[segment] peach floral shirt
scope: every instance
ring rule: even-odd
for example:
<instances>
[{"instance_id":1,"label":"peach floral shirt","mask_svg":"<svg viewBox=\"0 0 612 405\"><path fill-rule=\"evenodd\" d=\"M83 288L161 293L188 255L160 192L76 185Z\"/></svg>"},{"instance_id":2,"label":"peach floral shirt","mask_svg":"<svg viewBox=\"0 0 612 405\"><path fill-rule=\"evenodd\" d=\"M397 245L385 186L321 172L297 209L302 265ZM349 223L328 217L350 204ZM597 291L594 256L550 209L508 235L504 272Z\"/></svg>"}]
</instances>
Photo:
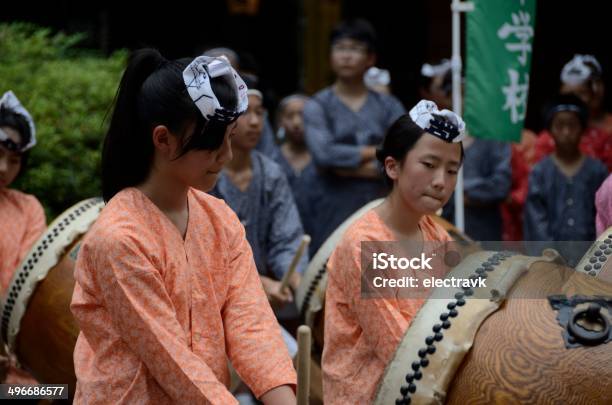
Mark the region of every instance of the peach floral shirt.
<instances>
[{"instance_id":1,"label":"peach floral shirt","mask_svg":"<svg viewBox=\"0 0 612 405\"><path fill-rule=\"evenodd\" d=\"M46 229L46 220L43 208L39 201L33 196L16 190L4 188L0 190L0 288L2 295L6 291L14 272L33 245Z\"/></svg>"},{"instance_id":2,"label":"peach floral shirt","mask_svg":"<svg viewBox=\"0 0 612 405\"><path fill-rule=\"evenodd\" d=\"M322 360L324 401L326 405L365 404L372 402L377 385L410 323L423 303L424 299L373 298L361 299L361 241L392 241L397 238L375 211L371 210L350 226L328 261L328 284L326 289L324 347ZM426 215L419 223L425 241L452 241L447 232Z\"/></svg>"},{"instance_id":3,"label":"peach floral shirt","mask_svg":"<svg viewBox=\"0 0 612 405\"><path fill-rule=\"evenodd\" d=\"M129 187L111 199L85 238L77 260L75 275L76 283L71 308L81 330L74 353L75 369L77 377L76 404L140 403L232 404L237 402L227 389L229 382L228 357L242 379L258 397L280 385L296 385L296 374L282 339L280 329L266 299L243 228L235 215L223 201L194 190L188 192L189 220L185 240L165 215L139 190Z\"/></svg>"}]
</instances>

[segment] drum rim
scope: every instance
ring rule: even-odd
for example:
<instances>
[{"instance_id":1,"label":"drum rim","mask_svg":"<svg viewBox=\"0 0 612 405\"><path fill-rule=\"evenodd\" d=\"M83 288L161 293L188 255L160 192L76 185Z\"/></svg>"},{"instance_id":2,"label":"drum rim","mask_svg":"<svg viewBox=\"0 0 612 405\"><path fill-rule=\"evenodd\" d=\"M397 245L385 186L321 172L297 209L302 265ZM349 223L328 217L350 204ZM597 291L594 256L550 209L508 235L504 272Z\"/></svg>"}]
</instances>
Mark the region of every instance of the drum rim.
<instances>
[{"instance_id":1,"label":"drum rim","mask_svg":"<svg viewBox=\"0 0 612 405\"><path fill-rule=\"evenodd\" d=\"M15 353L15 344L20 328L21 321L27 309L29 301L39 282L45 279L48 273L61 259L65 249L77 238L85 233L97 219L105 203L99 196L81 201L67 209L52 222L32 247L15 271L1 303L0 310L1 317L0 326L0 337L7 346L10 353ZM39 262L44 256L44 261Z\"/></svg>"}]
</instances>

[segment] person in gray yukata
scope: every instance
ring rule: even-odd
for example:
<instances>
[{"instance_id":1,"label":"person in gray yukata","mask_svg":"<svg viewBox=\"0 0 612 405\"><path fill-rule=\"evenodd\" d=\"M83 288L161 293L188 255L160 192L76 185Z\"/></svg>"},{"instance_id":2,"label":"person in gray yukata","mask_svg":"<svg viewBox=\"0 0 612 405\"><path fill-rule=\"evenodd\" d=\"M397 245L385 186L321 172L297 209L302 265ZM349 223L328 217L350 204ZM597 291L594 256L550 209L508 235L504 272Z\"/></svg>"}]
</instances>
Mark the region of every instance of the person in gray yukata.
<instances>
[{"instance_id":1,"label":"person in gray yukata","mask_svg":"<svg viewBox=\"0 0 612 405\"><path fill-rule=\"evenodd\" d=\"M368 90L363 80L364 74L375 62L375 34L371 25L362 19L340 23L331 33L331 65L336 77L335 84L318 92L306 104L304 110L305 139L315 164L304 169L304 186L308 193L307 199L310 211L304 224L306 231L312 238L310 253L314 254L329 235L349 216L368 202L384 195L385 187L375 156L376 146L380 144L388 128L406 110L395 97Z\"/></svg>"},{"instance_id":2,"label":"person in gray yukata","mask_svg":"<svg viewBox=\"0 0 612 405\"><path fill-rule=\"evenodd\" d=\"M247 238L253 251L253 255L258 271L262 275L280 280L288 269L304 233L291 189L285 175L279 165L257 151L251 151L252 179L246 190L241 192L223 172L211 194L224 199L238 216L245 228ZM304 255L301 259L297 268L298 272L302 272L308 262L308 256Z\"/></svg>"},{"instance_id":3,"label":"person in gray yukata","mask_svg":"<svg viewBox=\"0 0 612 405\"><path fill-rule=\"evenodd\" d=\"M535 165L530 175L528 193L525 207L524 222L525 240L536 241L592 241L596 238L595 217L595 193L608 175L607 167L600 161L582 154L579 147L582 133L587 125L588 109L580 99L571 95L560 95L549 104L547 111L546 124L555 142L555 152Z\"/></svg>"},{"instance_id":4,"label":"person in gray yukata","mask_svg":"<svg viewBox=\"0 0 612 405\"><path fill-rule=\"evenodd\" d=\"M294 256L297 251L304 233L296 205L288 182L280 166L254 149L261 136L264 124L265 111L262 104L262 95L258 90L248 89L249 105L247 111L238 119L232 140L233 159L226 164L211 194L224 200L238 216L245 228L247 238L253 252L253 257L265 291L273 308L279 309L293 300L290 290L280 291L280 281L289 268ZM295 289L299 283L301 274L308 264L308 254L303 254L296 269L297 274L290 282L290 286Z\"/></svg>"}]
</instances>

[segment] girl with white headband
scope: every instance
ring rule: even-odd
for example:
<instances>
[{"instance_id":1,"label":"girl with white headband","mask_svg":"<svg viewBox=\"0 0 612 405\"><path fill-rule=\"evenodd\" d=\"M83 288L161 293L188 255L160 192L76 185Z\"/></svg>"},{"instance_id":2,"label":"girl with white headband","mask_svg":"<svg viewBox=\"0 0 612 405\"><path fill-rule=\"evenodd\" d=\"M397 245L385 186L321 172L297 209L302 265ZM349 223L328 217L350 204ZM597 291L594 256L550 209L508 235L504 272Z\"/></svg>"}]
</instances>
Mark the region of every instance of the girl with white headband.
<instances>
[{"instance_id":1,"label":"girl with white headband","mask_svg":"<svg viewBox=\"0 0 612 405\"><path fill-rule=\"evenodd\" d=\"M444 242L452 240L447 232L431 218L449 199L455 187L458 172L463 160L462 140L464 136L465 124L459 116L448 110L439 111L434 102L422 100L406 115L401 116L390 128L376 156L384 168L384 176L391 190L384 202L366 213L349 227L327 263L328 283L326 291L325 324L325 344L322 358L324 395L326 404L359 404L372 402L377 384L410 322L422 304L424 299L362 298L362 243L370 241L433 241Z\"/></svg>"},{"instance_id":2,"label":"girl with white headband","mask_svg":"<svg viewBox=\"0 0 612 405\"><path fill-rule=\"evenodd\" d=\"M0 99L0 230L0 294L4 295L15 271L34 243L46 229L46 220L43 207L36 197L8 187L25 171L30 149L36 144L35 127L32 117L22 105L12 91L7 91ZM35 380L24 372L14 367L10 367L5 382L4 375L9 364L8 359L2 358L0 362L0 382L16 384L36 384Z\"/></svg>"},{"instance_id":3,"label":"girl with white headband","mask_svg":"<svg viewBox=\"0 0 612 405\"><path fill-rule=\"evenodd\" d=\"M213 186L223 166L231 157L230 141L236 118L247 109L246 85L224 58L199 57L194 60L167 61L156 50L144 49L133 54L121 81L102 155L103 196L107 204L81 246L75 272L76 283L71 308L80 328L74 356L77 385L74 403L149 403L154 404L193 403L231 404L237 402L227 389L229 382L228 359L252 391L265 404L294 403L295 372L258 276L243 228L236 216L225 203L205 193Z\"/></svg>"}]
</instances>

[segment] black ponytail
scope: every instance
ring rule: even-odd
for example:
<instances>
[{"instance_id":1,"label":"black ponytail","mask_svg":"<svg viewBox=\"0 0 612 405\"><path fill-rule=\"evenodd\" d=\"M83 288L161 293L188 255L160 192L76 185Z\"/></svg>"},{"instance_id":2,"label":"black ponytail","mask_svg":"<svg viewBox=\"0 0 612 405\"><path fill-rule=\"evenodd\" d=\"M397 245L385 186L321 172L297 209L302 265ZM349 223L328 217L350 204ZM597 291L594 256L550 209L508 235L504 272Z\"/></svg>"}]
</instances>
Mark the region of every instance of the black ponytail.
<instances>
[{"instance_id":1,"label":"black ponytail","mask_svg":"<svg viewBox=\"0 0 612 405\"><path fill-rule=\"evenodd\" d=\"M127 187L135 186L143 182L148 176L153 158L154 150L151 134L154 127L158 125L165 125L174 134L180 137L182 146L181 155L193 149L216 150L222 145L227 125L206 121L191 99L183 82L182 72L192 60L186 59L168 61L155 49L143 49L134 52L131 56L119 86L109 128L104 141L102 156L102 192L104 200L108 201L118 192ZM211 80L212 89L223 107L231 110L235 109L238 101L232 88L224 77ZM188 128L194 124L196 128L188 134Z\"/></svg>"}]
</instances>

